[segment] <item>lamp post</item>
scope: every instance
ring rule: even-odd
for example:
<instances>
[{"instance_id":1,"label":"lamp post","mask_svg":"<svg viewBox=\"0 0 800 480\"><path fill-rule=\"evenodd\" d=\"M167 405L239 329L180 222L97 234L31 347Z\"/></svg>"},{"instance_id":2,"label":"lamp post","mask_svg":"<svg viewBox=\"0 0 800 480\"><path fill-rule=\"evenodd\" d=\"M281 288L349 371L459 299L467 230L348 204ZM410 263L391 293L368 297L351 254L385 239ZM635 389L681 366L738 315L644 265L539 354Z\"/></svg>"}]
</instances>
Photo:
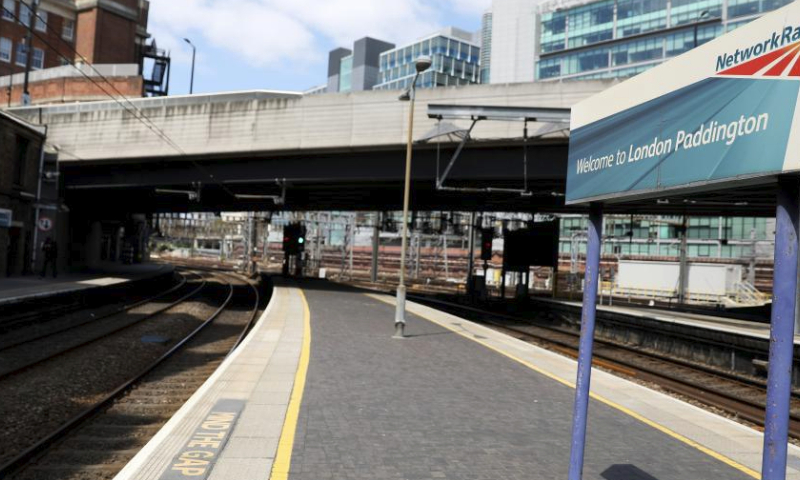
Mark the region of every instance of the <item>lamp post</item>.
<instances>
[{"instance_id":1,"label":"lamp post","mask_svg":"<svg viewBox=\"0 0 800 480\"><path fill-rule=\"evenodd\" d=\"M190 94L193 94L193 88L195 68L196 51L196 47L194 45L188 38L184 38L184 41L191 46L193 51L192 60L191 76L190 85Z\"/></svg>"},{"instance_id":2,"label":"lamp post","mask_svg":"<svg viewBox=\"0 0 800 480\"><path fill-rule=\"evenodd\" d=\"M408 219L410 188L411 163L412 157L413 125L416 85L417 80L420 74L432 66L432 59L427 56L420 56L415 63L416 73L409 88L399 99L403 101L410 101L406 159L402 225L401 250L400 275L397 291L397 297L395 317L395 333L394 338L404 338L405 320L405 301L406 297L405 276L405 261L407 245Z\"/></svg>"},{"instance_id":3,"label":"lamp post","mask_svg":"<svg viewBox=\"0 0 800 480\"><path fill-rule=\"evenodd\" d=\"M701 12L699 16L697 18L694 23L694 39L693 48L696 48L698 45L698 24L704 17L709 15L709 10L704 10L706 11Z\"/></svg>"}]
</instances>

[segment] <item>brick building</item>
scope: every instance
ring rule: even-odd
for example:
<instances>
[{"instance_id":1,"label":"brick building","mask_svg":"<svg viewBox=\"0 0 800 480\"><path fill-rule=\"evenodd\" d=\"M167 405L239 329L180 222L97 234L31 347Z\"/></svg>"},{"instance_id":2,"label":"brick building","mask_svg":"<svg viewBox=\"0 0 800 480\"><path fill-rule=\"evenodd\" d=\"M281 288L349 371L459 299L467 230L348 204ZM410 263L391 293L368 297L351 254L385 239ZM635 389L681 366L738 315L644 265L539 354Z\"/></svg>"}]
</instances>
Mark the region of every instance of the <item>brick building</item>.
<instances>
[{"instance_id":1,"label":"brick building","mask_svg":"<svg viewBox=\"0 0 800 480\"><path fill-rule=\"evenodd\" d=\"M49 71L57 67L87 62L95 66L106 65L126 66L124 76L116 76L112 82L126 96L144 96L148 79L145 70L145 59L156 51L153 41L148 44L149 35L147 29L149 0L40 0L34 19L31 7L33 0L0 0L0 81L0 105L18 105L21 101L23 75L11 76L25 73L28 51L26 41L30 25L33 24L31 69L32 73L30 91L34 103L45 103L69 101L80 101L103 98L108 95L78 72L64 75ZM156 84L163 83L163 68ZM40 70L48 71L46 75L35 75ZM132 73L130 66L135 66L136 71Z\"/></svg>"},{"instance_id":2,"label":"brick building","mask_svg":"<svg viewBox=\"0 0 800 480\"><path fill-rule=\"evenodd\" d=\"M31 125L11 115L0 111L0 172L4 173L0 178L0 276L18 275L29 271L32 259L35 216L35 205L39 186L41 153L46 131L42 127Z\"/></svg>"}]
</instances>

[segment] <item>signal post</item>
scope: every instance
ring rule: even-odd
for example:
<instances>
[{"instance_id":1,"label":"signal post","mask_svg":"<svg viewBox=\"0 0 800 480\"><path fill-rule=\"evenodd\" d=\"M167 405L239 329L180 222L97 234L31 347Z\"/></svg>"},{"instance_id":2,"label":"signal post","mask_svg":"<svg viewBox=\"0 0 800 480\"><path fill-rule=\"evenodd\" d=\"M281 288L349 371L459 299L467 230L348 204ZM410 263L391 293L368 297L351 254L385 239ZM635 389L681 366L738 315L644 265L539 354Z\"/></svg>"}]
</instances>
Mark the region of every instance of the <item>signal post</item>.
<instances>
[{"instance_id":1,"label":"signal post","mask_svg":"<svg viewBox=\"0 0 800 480\"><path fill-rule=\"evenodd\" d=\"M284 260L282 272L284 276L288 276L294 265L294 275L299 277L302 276L302 271L303 265L302 258L305 248L305 244L306 230L305 226L298 222L289 224L284 227L284 235L283 242Z\"/></svg>"}]
</instances>

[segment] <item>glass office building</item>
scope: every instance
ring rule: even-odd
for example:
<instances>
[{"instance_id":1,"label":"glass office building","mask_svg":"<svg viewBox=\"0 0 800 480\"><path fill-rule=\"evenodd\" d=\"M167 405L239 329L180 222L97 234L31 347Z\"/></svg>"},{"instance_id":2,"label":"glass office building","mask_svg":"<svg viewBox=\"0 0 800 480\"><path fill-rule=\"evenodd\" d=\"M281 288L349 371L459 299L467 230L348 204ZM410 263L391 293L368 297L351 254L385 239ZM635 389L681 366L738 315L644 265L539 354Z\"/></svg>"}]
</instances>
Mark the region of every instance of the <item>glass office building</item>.
<instances>
[{"instance_id":1,"label":"glass office building","mask_svg":"<svg viewBox=\"0 0 800 480\"><path fill-rule=\"evenodd\" d=\"M378 90L404 89L409 87L415 75L415 62L418 57L425 55L430 56L433 61L432 67L421 75L417 84L417 88L429 88L479 83L480 75L480 48L474 34L452 27L407 45L384 52L380 54L378 84L372 88Z\"/></svg>"},{"instance_id":2,"label":"glass office building","mask_svg":"<svg viewBox=\"0 0 800 480\"><path fill-rule=\"evenodd\" d=\"M561 0L544 3L540 6L538 56L535 75L537 80L589 79L632 76L749 22L764 13L788 4L791 0L605 0L590 2L566 2Z\"/></svg>"}]
</instances>

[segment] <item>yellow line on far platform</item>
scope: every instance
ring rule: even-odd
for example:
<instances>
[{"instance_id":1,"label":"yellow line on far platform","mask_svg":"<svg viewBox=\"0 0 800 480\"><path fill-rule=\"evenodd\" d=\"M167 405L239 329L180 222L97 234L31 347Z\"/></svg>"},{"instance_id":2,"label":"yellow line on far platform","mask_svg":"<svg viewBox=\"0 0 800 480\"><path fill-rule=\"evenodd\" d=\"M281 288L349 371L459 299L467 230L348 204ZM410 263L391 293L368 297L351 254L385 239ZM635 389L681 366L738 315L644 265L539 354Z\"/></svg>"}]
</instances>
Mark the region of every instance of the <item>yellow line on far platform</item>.
<instances>
[{"instance_id":1,"label":"yellow line on far platform","mask_svg":"<svg viewBox=\"0 0 800 480\"><path fill-rule=\"evenodd\" d=\"M301 353L292 391L274 462L269 480L288 480L294 443L301 405L305 387L310 356L311 333L309 304L303 292L298 288L304 307L304 332Z\"/></svg>"},{"instance_id":2,"label":"yellow line on far platform","mask_svg":"<svg viewBox=\"0 0 800 480\"><path fill-rule=\"evenodd\" d=\"M629 416L681 442L700 451L717 460L755 479L761 479L761 475L754 470L733 460L694 441L623 406L595 393L590 393L590 397ZM575 389L575 384L492 345L482 340L473 337L443 322L439 321L421 313L414 313L419 317L441 326L465 338L477 343L518 363L548 378L571 388ZM393 299L375 294L366 294L371 297L388 304L394 305L395 303Z\"/></svg>"}]
</instances>

